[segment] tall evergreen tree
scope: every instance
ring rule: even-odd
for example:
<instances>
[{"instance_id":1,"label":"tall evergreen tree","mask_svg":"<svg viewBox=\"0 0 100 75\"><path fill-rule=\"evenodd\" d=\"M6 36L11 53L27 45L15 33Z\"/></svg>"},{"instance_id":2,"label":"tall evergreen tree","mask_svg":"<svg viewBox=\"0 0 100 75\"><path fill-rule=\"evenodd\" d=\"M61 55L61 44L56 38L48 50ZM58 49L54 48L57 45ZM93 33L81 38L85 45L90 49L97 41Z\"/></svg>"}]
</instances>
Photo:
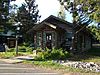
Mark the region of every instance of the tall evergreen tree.
<instances>
[{"instance_id":1,"label":"tall evergreen tree","mask_svg":"<svg viewBox=\"0 0 100 75\"><path fill-rule=\"evenodd\" d=\"M58 17L65 20L66 18L65 8L64 7L62 3L60 6L60 8L58 13Z\"/></svg>"},{"instance_id":2,"label":"tall evergreen tree","mask_svg":"<svg viewBox=\"0 0 100 75\"><path fill-rule=\"evenodd\" d=\"M10 22L12 26L13 25L18 21L16 21L17 19L16 15L17 17L18 5L14 4L9 6L10 13L9 14L10 18L9 19L9 24Z\"/></svg>"},{"instance_id":3,"label":"tall evergreen tree","mask_svg":"<svg viewBox=\"0 0 100 75\"><path fill-rule=\"evenodd\" d=\"M100 41L100 29L94 25L88 27L89 29L92 33L95 38Z\"/></svg>"},{"instance_id":4,"label":"tall evergreen tree","mask_svg":"<svg viewBox=\"0 0 100 75\"><path fill-rule=\"evenodd\" d=\"M9 6L10 0L0 0L0 31L4 31L6 28L6 26L8 22L9 9Z\"/></svg>"},{"instance_id":5,"label":"tall evergreen tree","mask_svg":"<svg viewBox=\"0 0 100 75\"><path fill-rule=\"evenodd\" d=\"M67 11L68 11L73 14L72 18L73 16L73 29L74 27L73 32L72 47L73 51L75 48L76 33L77 31L75 29L76 26L81 25L86 25L81 28L85 27L91 23L93 21L90 19L94 19L96 22L100 22L100 0L59 0L60 4L64 4L63 5Z\"/></svg>"},{"instance_id":6,"label":"tall evergreen tree","mask_svg":"<svg viewBox=\"0 0 100 75\"><path fill-rule=\"evenodd\" d=\"M79 12L81 15L85 15L85 18L87 17L87 18L90 18L92 20L93 19L94 21L99 23L100 22L100 0L59 0L60 4L63 4L64 7L65 7L66 10L68 10L68 11L73 14L73 18L76 19L77 21L78 17L81 17L81 16L79 16ZM88 17L87 17L88 16ZM84 20L85 20L85 19Z\"/></svg>"},{"instance_id":7,"label":"tall evergreen tree","mask_svg":"<svg viewBox=\"0 0 100 75\"><path fill-rule=\"evenodd\" d=\"M38 5L35 4L35 0L25 0L26 3L23 3L21 7L19 8L17 18L16 16L17 20L15 20L22 23L22 27L21 31L24 37L27 38L26 34L28 30L32 28L39 20L40 16L39 15L39 10L37 9Z\"/></svg>"}]
</instances>

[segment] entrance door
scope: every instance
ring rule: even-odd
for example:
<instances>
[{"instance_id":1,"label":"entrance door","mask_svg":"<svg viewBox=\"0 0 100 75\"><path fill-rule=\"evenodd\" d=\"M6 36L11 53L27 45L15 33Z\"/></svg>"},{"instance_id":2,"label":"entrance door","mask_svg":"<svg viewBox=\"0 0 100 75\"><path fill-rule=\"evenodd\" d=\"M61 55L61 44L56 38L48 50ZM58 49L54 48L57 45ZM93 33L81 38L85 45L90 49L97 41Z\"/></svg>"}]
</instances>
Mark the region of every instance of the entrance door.
<instances>
[{"instance_id":1,"label":"entrance door","mask_svg":"<svg viewBox=\"0 0 100 75\"><path fill-rule=\"evenodd\" d=\"M46 33L46 46L48 49L52 49L52 33Z\"/></svg>"}]
</instances>

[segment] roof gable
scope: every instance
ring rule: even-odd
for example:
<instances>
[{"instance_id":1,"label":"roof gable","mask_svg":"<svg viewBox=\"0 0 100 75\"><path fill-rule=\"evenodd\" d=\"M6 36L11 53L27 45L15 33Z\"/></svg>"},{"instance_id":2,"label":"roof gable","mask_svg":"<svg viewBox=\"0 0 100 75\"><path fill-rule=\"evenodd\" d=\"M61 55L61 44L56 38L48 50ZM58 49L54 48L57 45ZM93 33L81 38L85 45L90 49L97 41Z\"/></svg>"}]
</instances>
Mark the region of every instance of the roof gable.
<instances>
[{"instance_id":1,"label":"roof gable","mask_svg":"<svg viewBox=\"0 0 100 75\"><path fill-rule=\"evenodd\" d=\"M66 31L71 32L72 32L73 27L73 23L70 23L66 21L52 15L50 16L44 20L40 23L36 25L26 33L29 33L35 30L36 31L37 31L43 27L47 26L46 25L54 29L58 29L56 28L58 27ZM77 31L79 32L83 30L87 32L88 31L84 30L84 28L79 26L78 24L78 28L81 28ZM86 26L85 29L87 29Z\"/></svg>"},{"instance_id":2,"label":"roof gable","mask_svg":"<svg viewBox=\"0 0 100 75\"><path fill-rule=\"evenodd\" d=\"M34 26L33 29L33 30L37 30L46 25L47 25L52 28L55 29L58 27L62 29L67 31L69 28L71 31L72 27L72 23L70 23L66 21L52 15L50 16L44 20L40 23Z\"/></svg>"},{"instance_id":3,"label":"roof gable","mask_svg":"<svg viewBox=\"0 0 100 75\"><path fill-rule=\"evenodd\" d=\"M43 22L53 23L53 25L56 21L57 22L60 24L66 24L68 26L72 27L73 24L62 19L58 17L51 15L49 17L42 21Z\"/></svg>"}]
</instances>

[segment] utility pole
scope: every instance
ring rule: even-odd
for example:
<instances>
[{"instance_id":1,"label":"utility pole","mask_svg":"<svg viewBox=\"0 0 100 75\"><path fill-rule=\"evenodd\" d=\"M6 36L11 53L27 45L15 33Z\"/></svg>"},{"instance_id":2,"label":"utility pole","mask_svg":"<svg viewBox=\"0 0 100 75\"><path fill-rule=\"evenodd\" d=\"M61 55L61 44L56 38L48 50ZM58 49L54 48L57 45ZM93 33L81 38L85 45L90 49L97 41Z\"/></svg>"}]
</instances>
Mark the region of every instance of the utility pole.
<instances>
[{"instance_id":1,"label":"utility pole","mask_svg":"<svg viewBox=\"0 0 100 75\"><path fill-rule=\"evenodd\" d=\"M18 35L16 35L16 55L18 55Z\"/></svg>"},{"instance_id":2,"label":"utility pole","mask_svg":"<svg viewBox=\"0 0 100 75\"><path fill-rule=\"evenodd\" d=\"M16 51L16 55L18 55L18 41L19 33L21 28L20 28L22 24L19 22L15 24L16 28L16 46L15 47Z\"/></svg>"}]
</instances>

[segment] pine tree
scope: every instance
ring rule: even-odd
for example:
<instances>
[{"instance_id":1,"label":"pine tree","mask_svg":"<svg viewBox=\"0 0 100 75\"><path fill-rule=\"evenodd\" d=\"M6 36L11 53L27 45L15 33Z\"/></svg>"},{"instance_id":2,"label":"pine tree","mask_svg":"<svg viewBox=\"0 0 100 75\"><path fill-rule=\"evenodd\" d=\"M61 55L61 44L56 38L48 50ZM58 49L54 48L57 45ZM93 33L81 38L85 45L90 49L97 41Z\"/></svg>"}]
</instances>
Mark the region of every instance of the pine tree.
<instances>
[{"instance_id":1,"label":"pine tree","mask_svg":"<svg viewBox=\"0 0 100 75\"><path fill-rule=\"evenodd\" d=\"M25 0L26 3L23 3L21 7L19 8L17 18L16 16L17 19L15 20L22 23L22 27L21 32L22 33L24 37L28 39L26 34L28 30L32 28L39 20L40 18L39 14L39 10L37 9L38 5L35 4L35 0Z\"/></svg>"},{"instance_id":2,"label":"pine tree","mask_svg":"<svg viewBox=\"0 0 100 75\"><path fill-rule=\"evenodd\" d=\"M95 38L100 41L100 29L94 25L88 27L89 29L92 33Z\"/></svg>"},{"instance_id":3,"label":"pine tree","mask_svg":"<svg viewBox=\"0 0 100 75\"><path fill-rule=\"evenodd\" d=\"M68 11L73 14L72 18L73 16L73 29L74 27L73 32L73 36L74 38L72 40L72 47L73 51L75 48L75 41L76 37L75 39L76 35L77 30L76 32L75 27L79 26L77 25L82 25L82 28L85 27L91 23L92 23L93 20L97 21L95 22L100 22L100 0L59 0L60 4L62 5L63 3L63 5L67 11Z\"/></svg>"},{"instance_id":4,"label":"pine tree","mask_svg":"<svg viewBox=\"0 0 100 75\"><path fill-rule=\"evenodd\" d=\"M58 13L58 17L65 20L66 18L65 10L63 5L61 3L60 8Z\"/></svg>"},{"instance_id":5,"label":"pine tree","mask_svg":"<svg viewBox=\"0 0 100 75\"><path fill-rule=\"evenodd\" d=\"M77 15L79 18L79 14L80 12L83 16L85 14L89 16L87 17L94 21L98 23L100 22L100 0L59 0L60 4L64 4L63 5L67 11L68 10L70 13L74 14L73 15L74 20L76 18L77 19ZM86 17L86 16L85 15L85 17ZM78 20L76 20L76 21L77 21Z\"/></svg>"},{"instance_id":6,"label":"pine tree","mask_svg":"<svg viewBox=\"0 0 100 75\"><path fill-rule=\"evenodd\" d=\"M8 21L9 17L8 19L9 11L9 6L10 0L0 0L0 31L5 31L6 27L7 29L6 25L8 25Z\"/></svg>"}]
</instances>

